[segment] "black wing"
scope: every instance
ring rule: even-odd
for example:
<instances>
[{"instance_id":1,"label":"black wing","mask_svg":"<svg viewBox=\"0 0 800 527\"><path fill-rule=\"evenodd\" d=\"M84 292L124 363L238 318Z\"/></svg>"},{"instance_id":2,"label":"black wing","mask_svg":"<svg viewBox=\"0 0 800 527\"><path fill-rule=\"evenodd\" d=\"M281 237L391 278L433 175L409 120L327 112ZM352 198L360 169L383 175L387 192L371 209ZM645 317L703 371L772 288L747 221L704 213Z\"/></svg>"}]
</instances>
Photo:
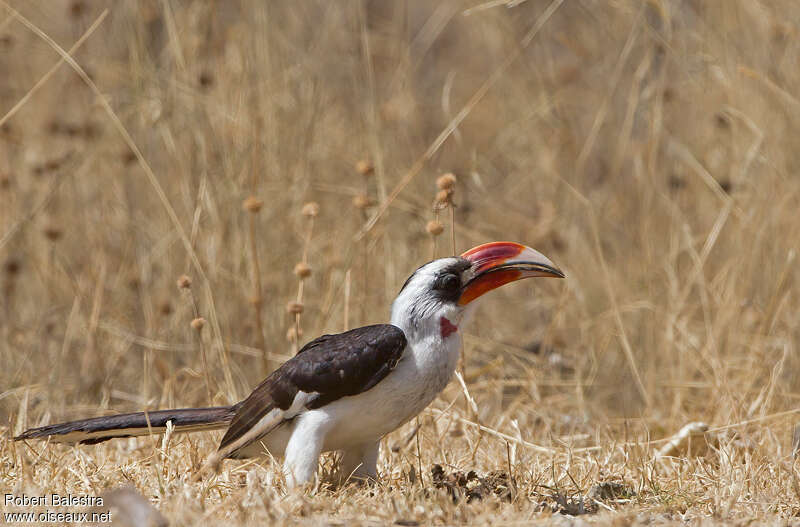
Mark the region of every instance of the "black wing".
<instances>
[{"instance_id":1,"label":"black wing","mask_svg":"<svg viewBox=\"0 0 800 527\"><path fill-rule=\"evenodd\" d=\"M396 365L406 346L406 338L402 330L393 325L384 324L361 327L336 335L324 335L308 343L293 357L273 372L243 401L236 406L236 413L220 445L220 450L235 451L268 432L278 424L295 416L287 414L299 392L309 394L302 408L312 409L321 407L342 397L354 395L367 391L383 379ZM258 434L253 434L255 425L259 425ZM251 436L245 441L240 441L246 434ZM263 419L272 413L271 418Z\"/></svg>"}]
</instances>

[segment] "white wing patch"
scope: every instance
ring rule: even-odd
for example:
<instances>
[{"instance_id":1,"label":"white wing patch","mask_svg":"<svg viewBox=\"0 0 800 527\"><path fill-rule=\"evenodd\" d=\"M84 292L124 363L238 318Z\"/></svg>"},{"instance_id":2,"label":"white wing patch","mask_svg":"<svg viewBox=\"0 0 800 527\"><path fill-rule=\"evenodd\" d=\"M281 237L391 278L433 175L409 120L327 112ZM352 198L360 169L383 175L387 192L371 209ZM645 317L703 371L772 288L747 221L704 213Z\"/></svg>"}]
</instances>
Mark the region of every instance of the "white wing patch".
<instances>
[{"instance_id":1,"label":"white wing patch","mask_svg":"<svg viewBox=\"0 0 800 527\"><path fill-rule=\"evenodd\" d=\"M307 410L306 406L318 397L320 393L314 392L310 393L299 391L296 395L291 405L287 410L283 410L276 408L266 414L253 426L244 434L240 437L215 453L214 457L221 459L231 456L235 452L269 433L282 423L295 417L299 414Z\"/></svg>"}]
</instances>

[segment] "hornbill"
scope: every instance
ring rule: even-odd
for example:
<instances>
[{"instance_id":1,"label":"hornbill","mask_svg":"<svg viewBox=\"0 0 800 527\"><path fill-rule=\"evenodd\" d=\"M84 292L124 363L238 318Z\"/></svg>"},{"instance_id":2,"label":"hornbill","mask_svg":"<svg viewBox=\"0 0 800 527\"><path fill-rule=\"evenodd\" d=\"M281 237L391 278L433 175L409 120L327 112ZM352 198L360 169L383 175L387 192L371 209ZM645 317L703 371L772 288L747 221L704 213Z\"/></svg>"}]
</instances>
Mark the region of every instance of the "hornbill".
<instances>
[{"instance_id":1,"label":"hornbill","mask_svg":"<svg viewBox=\"0 0 800 527\"><path fill-rule=\"evenodd\" d=\"M380 439L417 415L444 389L456 369L461 343L461 333L478 298L487 292L512 281L530 277L565 277L546 256L530 248L513 242L493 242L474 247L458 257L439 258L419 267L406 281L392 305L391 324L370 325L333 335L324 335L306 344L296 355L277 368L241 402L225 407L172 409L93 418L29 429L14 439L48 438L53 442L95 444L112 438L164 433L169 421L176 432L227 428L217 451L208 462L215 467L223 458L243 458L267 454L284 457L283 469L289 486L301 485L314 479L321 451L342 451L340 472L344 477L375 478Z\"/></svg>"}]
</instances>

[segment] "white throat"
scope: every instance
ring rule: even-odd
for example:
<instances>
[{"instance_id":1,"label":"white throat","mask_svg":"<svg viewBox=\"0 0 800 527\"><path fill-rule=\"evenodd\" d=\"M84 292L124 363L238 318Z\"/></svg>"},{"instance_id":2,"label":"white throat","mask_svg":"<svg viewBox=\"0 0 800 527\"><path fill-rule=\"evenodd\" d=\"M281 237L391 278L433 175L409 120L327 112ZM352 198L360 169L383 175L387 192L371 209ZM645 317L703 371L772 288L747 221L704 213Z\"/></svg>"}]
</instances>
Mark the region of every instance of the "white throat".
<instances>
[{"instance_id":1,"label":"white throat","mask_svg":"<svg viewBox=\"0 0 800 527\"><path fill-rule=\"evenodd\" d=\"M396 370L396 378L403 381L401 391L409 415L415 415L429 404L449 383L457 366L462 342L462 333L472 310L451 301L443 300L430 290L430 272L436 271L422 267L408 282L395 300L392 307L391 323L403 330L408 343L405 353Z\"/></svg>"},{"instance_id":2,"label":"white throat","mask_svg":"<svg viewBox=\"0 0 800 527\"><path fill-rule=\"evenodd\" d=\"M396 303L392 313L392 324L403 330L407 339L407 347L393 374L394 395L397 404L393 412L400 416L397 423L398 426L416 416L434 400L449 383L457 366L462 342L460 322L454 315L437 311L433 316L416 319L409 316L409 312ZM445 330L443 337L441 317L448 320L444 325L452 324L454 329Z\"/></svg>"}]
</instances>

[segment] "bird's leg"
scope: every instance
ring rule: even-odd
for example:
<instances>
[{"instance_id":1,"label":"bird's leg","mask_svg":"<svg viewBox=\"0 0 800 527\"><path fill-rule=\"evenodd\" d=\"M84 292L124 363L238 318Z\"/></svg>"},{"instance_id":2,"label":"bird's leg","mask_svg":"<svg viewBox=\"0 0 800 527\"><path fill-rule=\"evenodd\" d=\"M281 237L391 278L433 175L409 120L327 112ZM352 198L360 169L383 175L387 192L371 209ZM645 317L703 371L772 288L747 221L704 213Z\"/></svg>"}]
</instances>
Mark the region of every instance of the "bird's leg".
<instances>
[{"instance_id":1,"label":"bird's leg","mask_svg":"<svg viewBox=\"0 0 800 527\"><path fill-rule=\"evenodd\" d=\"M299 417L286 447L283 469L287 482L287 486L291 488L311 482L315 475L318 465L326 434L331 424L326 415L311 411Z\"/></svg>"},{"instance_id":2,"label":"bird's leg","mask_svg":"<svg viewBox=\"0 0 800 527\"><path fill-rule=\"evenodd\" d=\"M377 462L379 451L379 440L375 442L356 446L343 450L343 454L339 469L340 478L343 482L349 478L364 480L377 480Z\"/></svg>"}]
</instances>

